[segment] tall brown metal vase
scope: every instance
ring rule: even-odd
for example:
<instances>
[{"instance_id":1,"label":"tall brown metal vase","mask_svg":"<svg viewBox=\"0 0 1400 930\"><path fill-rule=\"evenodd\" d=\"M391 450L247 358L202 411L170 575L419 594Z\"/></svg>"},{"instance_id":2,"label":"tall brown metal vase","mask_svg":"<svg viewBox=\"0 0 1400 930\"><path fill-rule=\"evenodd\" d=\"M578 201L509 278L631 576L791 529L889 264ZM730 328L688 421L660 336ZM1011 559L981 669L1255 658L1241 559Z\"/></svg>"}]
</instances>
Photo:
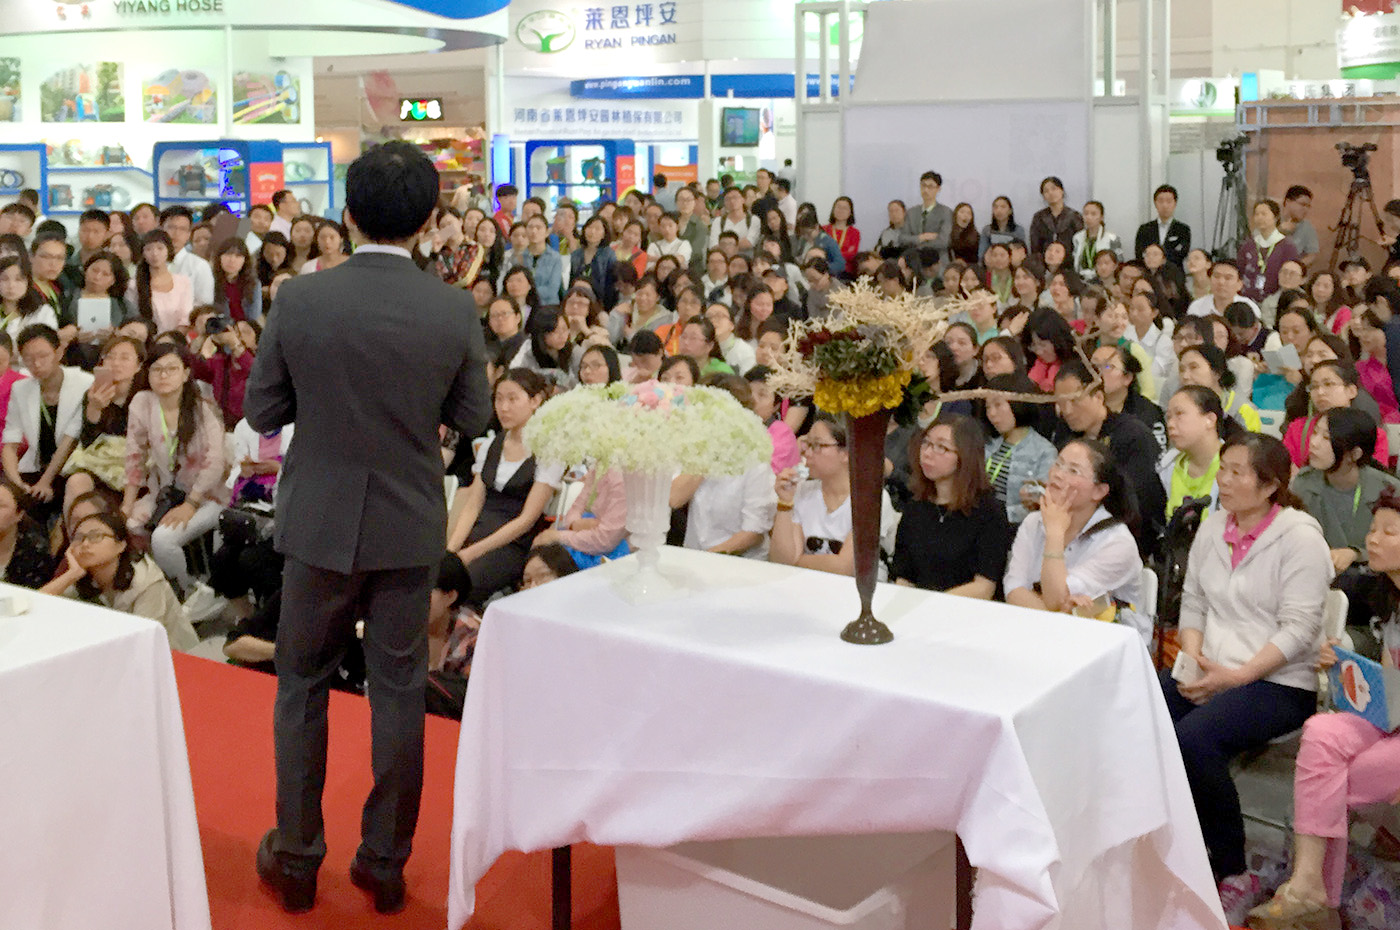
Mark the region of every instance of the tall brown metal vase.
<instances>
[{"instance_id":1,"label":"tall brown metal vase","mask_svg":"<svg viewBox=\"0 0 1400 930\"><path fill-rule=\"evenodd\" d=\"M884 447L891 410L886 409L864 416L848 418L848 451L854 568L861 609L859 617L844 628L841 634L843 640L854 644L873 645L890 642L894 637L888 627L873 615L871 604L877 580L884 473Z\"/></svg>"}]
</instances>

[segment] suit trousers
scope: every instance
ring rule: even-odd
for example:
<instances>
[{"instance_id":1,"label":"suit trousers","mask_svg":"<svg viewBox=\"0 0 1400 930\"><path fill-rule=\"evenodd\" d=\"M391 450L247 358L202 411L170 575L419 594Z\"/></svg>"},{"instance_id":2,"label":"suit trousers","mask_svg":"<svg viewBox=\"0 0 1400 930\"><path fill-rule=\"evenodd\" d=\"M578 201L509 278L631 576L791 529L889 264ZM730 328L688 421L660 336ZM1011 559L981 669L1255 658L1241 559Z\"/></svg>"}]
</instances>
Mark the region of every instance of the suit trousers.
<instances>
[{"instance_id":1,"label":"suit trousers","mask_svg":"<svg viewBox=\"0 0 1400 930\"><path fill-rule=\"evenodd\" d=\"M364 805L358 859L370 872L388 876L400 870L409 857L421 801L424 745L425 684L427 677L427 620L434 569L429 566L343 574L309 565L288 555L284 569L282 603L275 650L278 687L274 716L277 786L277 830L274 848L294 868L315 871L326 853L321 803L326 776L329 692L346 649L355 636L356 621L363 620L368 694L371 709L372 767L375 783Z\"/></svg>"}]
</instances>

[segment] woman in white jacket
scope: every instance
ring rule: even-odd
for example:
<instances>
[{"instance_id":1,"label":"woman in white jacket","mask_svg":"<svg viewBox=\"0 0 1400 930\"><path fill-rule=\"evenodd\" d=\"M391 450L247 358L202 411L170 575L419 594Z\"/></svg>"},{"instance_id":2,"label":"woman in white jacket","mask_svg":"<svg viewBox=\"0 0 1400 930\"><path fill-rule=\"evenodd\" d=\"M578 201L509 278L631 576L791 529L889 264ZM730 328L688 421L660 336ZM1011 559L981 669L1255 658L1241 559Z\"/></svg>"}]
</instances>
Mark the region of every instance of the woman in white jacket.
<instances>
[{"instance_id":1,"label":"woman in white jacket","mask_svg":"<svg viewBox=\"0 0 1400 930\"><path fill-rule=\"evenodd\" d=\"M1316 708L1316 676L1313 665L1321 640L1323 602L1334 573L1329 551L1318 522L1298 508L1289 488L1291 460L1278 438L1245 432L1229 439L1222 448L1217 479L1220 508L1202 524L1192 545L1182 597L1180 648L1200 670L1179 668L1180 682L1164 671L1161 685L1176 731L1212 868L1218 880L1245 871L1244 830L1239 798L1228 768L1232 757L1300 727Z\"/></svg>"},{"instance_id":2,"label":"woman in white jacket","mask_svg":"<svg viewBox=\"0 0 1400 930\"><path fill-rule=\"evenodd\" d=\"M1087 281L1096 281L1095 258L1101 251L1111 251L1120 263L1123 259L1123 246L1120 237L1104 228L1104 209L1100 202L1092 200L1086 203L1082 212L1084 227L1074 234L1072 241L1072 265L1081 278Z\"/></svg>"}]
</instances>

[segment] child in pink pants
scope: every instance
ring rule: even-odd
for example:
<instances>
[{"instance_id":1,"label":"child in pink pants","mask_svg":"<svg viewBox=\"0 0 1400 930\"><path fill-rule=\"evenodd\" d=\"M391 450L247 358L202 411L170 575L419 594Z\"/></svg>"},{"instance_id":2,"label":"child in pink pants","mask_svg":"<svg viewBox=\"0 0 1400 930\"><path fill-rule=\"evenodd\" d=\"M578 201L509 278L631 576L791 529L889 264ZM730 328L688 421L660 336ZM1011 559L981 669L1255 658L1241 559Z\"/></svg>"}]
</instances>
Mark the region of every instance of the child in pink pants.
<instances>
[{"instance_id":1,"label":"child in pink pants","mask_svg":"<svg viewBox=\"0 0 1400 930\"><path fill-rule=\"evenodd\" d=\"M1349 809L1395 802L1400 791L1400 731L1389 735L1352 713L1317 714L1306 721L1295 768L1295 851L1292 875L1270 901L1250 911L1248 925L1255 930L1340 930L1340 901L1347 855ZM1383 590L1366 599L1374 616L1386 618L1383 634L1384 663L1400 668L1400 609L1400 494L1386 487L1372 508L1372 523L1365 541L1370 568L1385 579ZM1325 668L1336 661L1332 640L1320 651L1319 666Z\"/></svg>"},{"instance_id":2,"label":"child in pink pants","mask_svg":"<svg viewBox=\"0 0 1400 930\"><path fill-rule=\"evenodd\" d=\"M1400 734L1386 734L1358 716L1348 713L1316 714L1305 723L1295 771L1295 859L1292 877L1271 901L1251 911L1248 925L1257 930L1283 930L1340 927L1339 908L1348 848L1348 809L1389 802L1400 792Z\"/></svg>"},{"instance_id":3,"label":"child in pink pants","mask_svg":"<svg viewBox=\"0 0 1400 930\"><path fill-rule=\"evenodd\" d=\"M1348 809L1390 802L1400 791L1400 734L1386 734L1358 716L1348 713L1315 715L1305 725L1295 770L1295 832L1303 835L1327 839L1322 875L1329 906L1338 908L1347 856Z\"/></svg>"}]
</instances>

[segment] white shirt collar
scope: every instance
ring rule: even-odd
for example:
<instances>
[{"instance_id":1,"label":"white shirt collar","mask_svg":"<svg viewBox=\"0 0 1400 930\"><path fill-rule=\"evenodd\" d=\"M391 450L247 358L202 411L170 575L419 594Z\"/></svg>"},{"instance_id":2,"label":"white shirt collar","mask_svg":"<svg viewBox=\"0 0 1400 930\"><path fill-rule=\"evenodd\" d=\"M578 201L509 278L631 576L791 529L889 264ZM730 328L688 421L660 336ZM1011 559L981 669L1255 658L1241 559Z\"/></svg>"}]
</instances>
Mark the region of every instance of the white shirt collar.
<instances>
[{"instance_id":1,"label":"white shirt collar","mask_svg":"<svg viewBox=\"0 0 1400 930\"><path fill-rule=\"evenodd\" d=\"M412 256L408 250L400 247L374 243L367 243L357 246L354 250L356 254L363 253L377 253L395 255L411 259Z\"/></svg>"}]
</instances>

